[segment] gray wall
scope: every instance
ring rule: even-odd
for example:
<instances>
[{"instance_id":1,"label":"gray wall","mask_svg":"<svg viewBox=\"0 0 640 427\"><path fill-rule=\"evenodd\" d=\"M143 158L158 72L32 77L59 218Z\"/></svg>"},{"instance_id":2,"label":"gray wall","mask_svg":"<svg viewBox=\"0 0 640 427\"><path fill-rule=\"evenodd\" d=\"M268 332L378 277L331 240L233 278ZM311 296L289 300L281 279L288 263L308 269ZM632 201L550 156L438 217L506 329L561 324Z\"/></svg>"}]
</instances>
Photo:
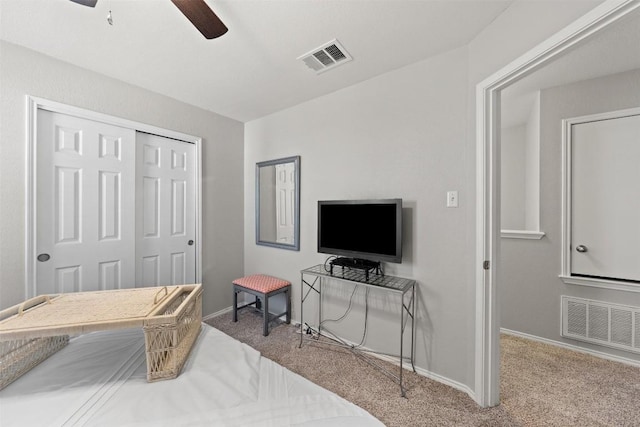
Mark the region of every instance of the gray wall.
<instances>
[{"instance_id":1,"label":"gray wall","mask_svg":"<svg viewBox=\"0 0 640 427\"><path fill-rule=\"evenodd\" d=\"M465 364L467 344L474 334L459 323L461 315L455 308L466 287L464 271L458 268L459 254L465 251L464 224L466 209L446 209L446 190L461 190L464 177L465 129L459 124L466 112L466 49L462 48L359 84L247 124L245 134L245 272L273 274L293 282L294 319L299 319L299 270L324 262L326 256L316 252L317 200L342 199L401 198L404 202L404 263L387 265L387 273L415 278L420 282L417 345L418 365L439 372L458 381L463 379L454 368ZM301 155L301 252L285 251L253 244L254 216L253 166L256 162L293 155ZM399 309L393 299L382 293L371 293L370 302L377 315L371 315L366 345L389 352L396 352L399 323ZM362 314L356 310L352 314L355 321L334 327L346 338L359 343L362 332ZM351 290L349 286L336 284L335 314L327 304L326 318L336 317L345 307L338 298L345 294L347 301ZM446 361L434 356L436 347L447 354ZM461 191L461 205L466 206L470 195ZM310 318L311 308L305 304L305 320Z\"/></svg>"},{"instance_id":2,"label":"gray wall","mask_svg":"<svg viewBox=\"0 0 640 427\"><path fill-rule=\"evenodd\" d=\"M469 192L475 192L476 132L476 85L482 81L577 19L601 3L603 1L527 1L517 0L469 44L469 79L468 94L469 100L467 117L468 145L467 156L468 176L467 183ZM466 305L467 312L475 314L475 282L476 266L472 250L470 255L462 261L467 271L469 287ZM467 225L468 246L475 246L475 204L473 205L474 212L469 214ZM473 357L474 346L471 342L467 372L474 373L475 361ZM475 328L475 318L471 315L467 320L470 328ZM469 377L469 384L474 384L474 377ZM503 287L499 284L498 293L502 292Z\"/></svg>"},{"instance_id":3,"label":"gray wall","mask_svg":"<svg viewBox=\"0 0 640 427\"><path fill-rule=\"evenodd\" d=\"M468 390L474 387L475 291L475 87L477 83L585 13L600 2L515 2L469 45L377 77L337 92L248 123L245 129L245 272L274 274L294 283L293 318L299 319L300 269L325 261L325 257L316 251L316 204L319 199L399 197L404 198L404 260L402 264L387 264L387 273L416 278L419 290L416 363L420 369ZM254 245L254 194L252 169L257 161L301 154L301 251L292 252ZM389 297L377 293L370 296L371 313L366 345L387 351L394 350L397 345L396 303ZM346 338L359 343L362 335L362 310L354 308L351 320L333 328ZM343 313L352 288L336 284L331 291L328 316ZM447 190L459 190L460 208L445 208ZM358 307L365 297L357 295ZM305 320L308 313L305 302Z\"/></svg>"},{"instance_id":4,"label":"gray wall","mask_svg":"<svg viewBox=\"0 0 640 427\"><path fill-rule=\"evenodd\" d=\"M541 230L547 235L540 241L502 239L502 257L500 261L500 272L502 327L553 340L577 345L640 361L640 356L632 353L582 343L560 337L561 326L560 319L561 312L560 295L566 295L628 305L640 305L640 293L634 293L566 284L557 277L561 271L561 199L562 146L561 119L569 118L635 107L640 107L640 69L624 73L544 90L541 94L541 145L540 149L541 167L540 203L541 207Z\"/></svg>"},{"instance_id":5,"label":"gray wall","mask_svg":"<svg viewBox=\"0 0 640 427\"><path fill-rule=\"evenodd\" d=\"M0 263L0 308L5 308L25 299L25 264L24 253L25 230L26 94L197 136L203 137L203 219L203 278L204 294L203 311L207 314L229 307L232 296L229 282L243 273L243 197L243 124L221 116L51 58L12 44L0 42Z\"/></svg>"},{"instance_id":6,"label":"gray wall","mask_svg":"<svg viewBox=\"0 0 640 427\"><path fill-rule=\"evenodd\" d=\"M11 45L1 44L0 77L0 196L0 307L21 300L24 294L24 97L25 93L204 137L204 253L205 313L229 306L231 297L228 283L244 269L246 273L262 272L287 278L294 283L294 319L299 310L299 270L325 259L315 251L315 201L321 199L339 197L403 197L405 201L405 262L401 265L390 264L389 272L418 279L419 287L417 366L469 389L474 387L475 257L475 85L595 6L599 1L516 1L469 45L247 124L245 131L246 155L242 161L242 124ZM301 252L293 252L255 245L254 190L254 162L301 154L302 192ZM396 305L385 297L371 295L373 324L366 345L395 348L396 323L390 316ZM458 189L461 201L459 209L445 209L445 192ZM333 302L338 312L350 289L336 287ZM344 327L350 338L358 341L362 332L358 321ZM328 153L338 146L342 155ZM331 128L319 125L331 121Z\"/></svg>"},{"instance_id":7,"label":"gray wall","mask_svg":"<svg viewBox=\"0 0 640 427\"><path fill-rule=\"evenodd\" d=\"M525 168L525 229L530 230L538 231L540 211L539 207L540 167L539 169L540 159L540 98L539 93L536 96L527 121L526 128L526 149L525 157L526 161Z\"/></svg>"},{"instance_id":8,"label":"gray wall","mask_svg":"<svg viewBox=\"0 0 640 427\"><path fill-rule=\"evenodd\" d=\"M512 125L501 129L501 226L501 230L519 230L538 231L539 223L539 167L540 101L539 92L536 93L531 102L528 114L519 121ZM502 116L510 108L509 99L505 102L503 98L501 105Z\"/></svg>"},{"instance_id":9,"label":"gray wall","mask_svg":"<svg viewBox=\"0 0 640 427\"><path fill-rule=\"evenodd\" d=\"M524 230L526 222L525 201L526 188L527 140L527 126L524 124L501 129L501 229L514 230Z\"/></svg>"}]
</instances>

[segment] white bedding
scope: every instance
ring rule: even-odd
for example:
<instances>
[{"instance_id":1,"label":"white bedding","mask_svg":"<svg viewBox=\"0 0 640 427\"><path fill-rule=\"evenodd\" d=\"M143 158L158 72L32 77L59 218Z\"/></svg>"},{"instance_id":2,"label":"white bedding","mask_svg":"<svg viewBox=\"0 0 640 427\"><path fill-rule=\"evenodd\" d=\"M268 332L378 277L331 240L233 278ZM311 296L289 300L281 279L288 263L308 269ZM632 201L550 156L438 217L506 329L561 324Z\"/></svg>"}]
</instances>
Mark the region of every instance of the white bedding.
<instances>
[{"instance_id":1,"label":"white bedding","mask_svg":"<svg viewBox=\"0 0 640 427\"><path fill-rule=\"evenodd\" d=\"M382 426L381 422L362 409L262 356L252 348L203 323L202 331L182 372L176 379L147 383L143 332L138 329L98 332L73 338L69 345L0 392L0 423L3 427L16 426L246 426Z\"/></svg>"}]
</instances>

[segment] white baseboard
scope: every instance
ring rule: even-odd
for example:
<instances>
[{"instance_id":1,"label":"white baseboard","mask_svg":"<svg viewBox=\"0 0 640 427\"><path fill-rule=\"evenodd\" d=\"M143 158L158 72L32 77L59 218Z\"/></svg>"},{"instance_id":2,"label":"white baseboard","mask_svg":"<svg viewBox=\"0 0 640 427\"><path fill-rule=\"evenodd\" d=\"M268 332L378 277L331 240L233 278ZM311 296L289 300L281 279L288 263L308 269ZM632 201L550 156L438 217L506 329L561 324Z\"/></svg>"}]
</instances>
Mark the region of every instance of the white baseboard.
<instances>
[{"instance_id":1,"label":"white baseboard","mask_svg":"<svg viewBox=\"0 0 640 427\"><path fill-rule=\"evenodd\" d=\"M203 317L202 321L206 321L214 318L229 312L232 311L233 307L234 306L230 306L228 307L216 312Z\"/></svg>"},{"instance_id":2,"label":"white baseboard","mask_svg":"<svg viewBox=\"0 0 640 427\"><path fill-rule=\"evenodd\" d=\"M416 366L415 369L417 374L446 385L463 392L470 396L475 402L475 394L469 386L425 369ZM384 355L373 353L367 353L382 360L383 360L391 363L399 367L399 360L391 356ZM404 362L402 367L407 370L412 370L410 363Z\"/></svg>"},{"instance_id":3,"label":"white baseboard","mask_svg":"<svg viewBox=\"0 0 640 427\"><path fill-rule=\"evenodd\" d=\"M470 396L475 402L475 392L470 387L466 385L430 371L416 366L415 369L417 374L446 385L463 392ZM369 349L362 347L362 351L381 360L389 362L399 367L399 358L391 356L368 352ZM231 311L233 307L229 307L207 316L203 318L203 321L214 318ZM300 320L291 319L292 326L300 328ZM411 364L408 362L403 362L403 368L410 371L412 370ZM342 340L349 344L355 345L356 344L344 339Z\"/></svg>"},{"instance_id":4,"label":"white baseboard","mask_svg":"<svg viewBox=\"0 0 640 427\"><path fill-rule=\"evenodd\" d=\"M430 371L426 369L415 366L415 370L417 374L451 387L467 394L475 401L475 392L470 387L466 385L441 375ZM393 364L398 367L400 366L399 357L397 357L376 353L372 350L365 347L359 347L360 350L379 359ZM404 361L402 365L405 370L411 371L412 367L410 362ZM341 340L350 345L357 345L357 344L339 337ZM297 327L300 327L300 322L296 320L292 320L292 324Z\"/></svg>"},{"instance_id":5,"label":"white baseboard","mask_svg":"<svg viewBox=\"0 0 640 427\"><path fill-rule=\"evenodd\" d=\"M223 309L216 312L203 317L202 321L206 321L214 318L232 311L233 310L233 306L229 306L229 307ZM286 317L285 315L284 315L279 318L280 319L284 322ZM299 327L299 322L297 324Z\"/></svg>"},{"instance_id":6,"label":"white baseboard","mask_svg":"<svg viewBox=\"0 0 640 427\"><path fill-rule=\"evenodd\" d=\"M575 345L549 339L536 336L521 332L511 330L501 327L500 332L505 334L519 337L547 344L590 355L604 359L629 365L636 367L640 367L640 361L610 354L603 352L581 347Z\"/></svg>"}]
</instances>

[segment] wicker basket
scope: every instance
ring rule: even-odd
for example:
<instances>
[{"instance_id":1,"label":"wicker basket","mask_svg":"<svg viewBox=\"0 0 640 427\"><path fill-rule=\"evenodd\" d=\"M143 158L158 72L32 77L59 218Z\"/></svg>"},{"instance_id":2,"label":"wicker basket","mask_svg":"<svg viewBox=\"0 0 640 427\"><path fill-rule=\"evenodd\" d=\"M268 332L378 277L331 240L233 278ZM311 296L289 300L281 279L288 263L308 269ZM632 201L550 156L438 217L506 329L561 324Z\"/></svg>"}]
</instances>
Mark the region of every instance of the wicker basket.
<instances>
[{"instance_id":1,"label":"wicker basket","mask_svg":"<svg viewBox=\"0 0 640 427\"><path fill-rule=\"evenodd\" d=\"M184 290L171 301L162 314L146 321L144 326L147 367L147 380L150 382L165 379L175 378L180 372L200 331L202 319L201 299L202 291L194 293Z\"/></svg>"},{"instance_id":2,"label":"wicker basket","mask_svg":"<svg viewBox=\"0 0 640 427\"><path fill-rule=\"evenodd\" d=\"M141 288L106 291L86 292L39 296L0 312L0 390L15 380L67 344L71 335L77 335L94 331L142 327L145 335L148 381L176 378L180 372L200 331L202 319L202 288L200 284L154 288Z\"/></svg>"},{"instance_id":3,"label":"wicker basket","mask_svg":"<svg viewBox=\"0 0 640 427\"><path fill-rule=\"evenodd\" d=\"M40 338L22 339L0 342L0 390L1 390L44 360L68 344L69 340L69 335Z\"/></svg>"}]
</instances>

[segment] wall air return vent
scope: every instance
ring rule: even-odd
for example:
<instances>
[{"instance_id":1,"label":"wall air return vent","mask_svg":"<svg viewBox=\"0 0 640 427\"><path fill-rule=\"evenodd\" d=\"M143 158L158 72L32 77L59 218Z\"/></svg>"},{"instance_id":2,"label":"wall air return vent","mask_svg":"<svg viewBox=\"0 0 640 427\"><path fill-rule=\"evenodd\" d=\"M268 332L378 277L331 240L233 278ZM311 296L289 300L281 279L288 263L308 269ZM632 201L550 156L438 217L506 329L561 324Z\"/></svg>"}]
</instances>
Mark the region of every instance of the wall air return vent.
<instances>
[{"instance_id":1,"label":"wall air return vent","mask_svg":"<svg viewBox=\"0 0 640 427\"><path fill-rule=\"evenodd\" d=\"M562 308L562 336L578 340L634 352L640 354L640 307L619 305L593 300L562 296L561 300Z\"/></svg>"},{"instance_id":2,"label":"wall air return vent","mask_svg":"<svg viewBox=\"0 0 640 427\"><path fill-rule=\"evenodd\" d=\"M352 58L340 44L336 39L331 41L297 58L297 59L301 60L310 68L318 74L343 64L352 60Z\"/></svg>"}]
</instances>

